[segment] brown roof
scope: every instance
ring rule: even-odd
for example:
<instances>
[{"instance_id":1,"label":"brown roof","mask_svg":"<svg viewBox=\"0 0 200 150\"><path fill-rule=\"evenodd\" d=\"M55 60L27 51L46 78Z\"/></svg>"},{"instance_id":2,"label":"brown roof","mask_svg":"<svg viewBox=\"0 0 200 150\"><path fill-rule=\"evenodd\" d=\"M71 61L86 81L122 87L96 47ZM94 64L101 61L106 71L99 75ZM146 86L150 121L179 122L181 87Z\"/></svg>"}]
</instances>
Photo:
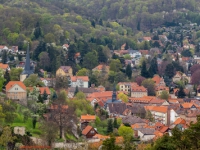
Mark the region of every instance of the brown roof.
<instances>
[{"instance_id":1,"label":"brown roof","mask_svg":"<svg viewBox=\"0 0 200 150\"><path fill-rule=\"evenodd\" d=\"M89 80L88 76L71 76L71 80L72 82L76 82L78 80L89 81Z\"/></svg>"},{"instance_id":2,"label":"brown roof","mask_svg":"<svg viewBox=\"0 0 200 150\"><path fill-rule=\"evenodd\" d=\"M147 92L147 89L145 87L141 86L132 86L132 87L131 91L138 92Z\"/></svg>"},{"instance_id":3,"label":"brown roof","mask_svg":"<svg viewBox=\"0 0 200 150\"><path fill-rule=\"evenodd\" d=\"M142 55L146 55L150 52L147 50L139 50L139 51Z\"/></svg>"},{"instance_id":4,"label":"brown roof","mask_svg":"<svg viewBox=\"0 0 200 150\"><path fill-rule=\"evenodd\" d=\"M26 90L26 87L23 82L19 81L10 81L6 86L6 91L10 90L12 86L13 87L15 85L19 85L22 89Z\"/></svg>"},{"instance_id":5,"label":"brown roof","mask_svg":"<svg viewBox=\"0 0 200 150\"><path fill-rule=\"evenodd\" d=\"M161 80L161 77L158 75L153 75L155 76L151 79L157 84L159 84Z\"/></svg>"},{"instance_id":6,"label":"brown roof","mask_svg":"<svg viewBox=\"0 0 200 150\"><path fill-rule=\"evenodd\" d=\"M93 127L88 125L82 132L83 135L87 135L88 133Z\"/></svg>"},{"instance_id":7,"label":"brown roof","mask_svg":"<svg viewBox=\"0 0 200 150\"><path fill-rule=\"evenodd\" d=\"M151 37L144 37L142 38L146 41L150 41L151 39Z\"/></svg>"},{"instance_id":8,"label":"brown roof","mask_svg":"<svg viewBox=\"0 0 200 150\"><path fill-rule=\"evenodd\" d=\"M66 73L70 72L69 71L70 68L71 70L71 66L60 66L60 70L61 69Z\"/></svg>"},{"instance_id":9,"label":"brown roof","mask_svg":"<svg viewBox=\"0 0 200 150\"><path fill-rule=\"evenodd\" d=\"M100 71L104 69L105 67L105 69L109 69L111 67L101 64L97 66L93 69Z\"/></svg>"}]
</instances>

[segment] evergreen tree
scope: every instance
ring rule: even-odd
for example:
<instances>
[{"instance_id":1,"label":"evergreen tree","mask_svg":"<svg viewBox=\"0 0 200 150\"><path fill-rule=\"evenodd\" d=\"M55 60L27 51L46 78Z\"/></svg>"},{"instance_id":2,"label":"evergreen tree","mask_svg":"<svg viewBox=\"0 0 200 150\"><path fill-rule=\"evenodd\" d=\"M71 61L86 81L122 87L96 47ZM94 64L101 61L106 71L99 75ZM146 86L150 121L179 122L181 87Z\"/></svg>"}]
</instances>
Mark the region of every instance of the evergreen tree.
<instances>
[{"instance_id":1,"label":"evergreen tree","mask_svg":"<svg viewBox=\"0 0 200 150\"><path fill-rule=\"evenodd\" d=\"M41 52L46 51L46 43L42 41L40 41L39 44L35 50L34 49L33 55L33 59L39 61L39 57L38 57Z\"/></svg>"},{"instance_id":2,"label":"evergreen tree","mask_svg":"<svg viewBox=\"0 0 200 150\"><path fill-rule=\"evenodd\" d=\"M149 76L149 74L146 67L146 62L144 60L142 63L141 73L141 77L142 76L146 78L150 77Z\"/></svg>"},{"instance_id":3,"label":"evergreen tree","mask_svg":"<svg viewBox=\"0 0 200 150\"><path fill-rule=\"evenodd\" d=\"M115 118L113 123L113 127L116 128L118 128L117 118Z\"/></svg>"},{"instance_id":4,"label":"evergreen tree","mask_svg":"<svg viewBox=\"0 0 200 150\"><path fill-rule=\"evenodd\" d=\"M103 26L103 20L101 18L99 21L99 25Z\"/></svg>"},{"instance_id":5,"label":"evergreen tree","mask_svg":"<svg viewBox=\"0 0 200 150\"><path fill-rule=\"evenodd\" d=\"M72 43L69 47L68 54L68 61L74 62L75 64L75 58L74 57L76 53L76 46L73 44Z\"/></svg>"},{"instance_id":6,"label":"evergreen tree","mask_svg":"<svg viewBox=\"0 0 200 150\"><path fill-rule=\"evenodd\" d=\"M181 86L179 89L178 94L178 98L184 98L186 95L184 91L184 88Z\"/></svg>"},{"instance_id":7,"label":"evergreen tree","mask_svg":"<svg viewBox=\"0 0 200 150\"><path fill-rule=\"evenodd\" d=\"M130 64L128 64L125 71L127 76L128 76L129 79L131 79L132 75L132 69Z\"/></svg>"},{"instance_id":8,"label":"evergreen tree","mask_svg":"<svg viewBox=\"0 0 200 150\"><path fill-rule=\"evenodd\" d=\"M95 21L93 19L91 22L91 24L95 29Z\"/></svg>"},{"instance_id":9,"label":"evergreen tree","mask_svg":"<svg viewBox=\"0 0 200 150\"><path fill-rule=\"evenodd\" d=\"M108 121L107 132L108 134L113 132L113 123L112 119L109 119Z\"/></svg>"},{"instance_id":10,"label":"evergreen tree","mask_svg":"<svg viewBox=\"0 0 200 150\"><path fill-rule=\"evenodd\" d=\"M140 31L140 21L138 21L137 26L137 30Z\"/></svg>"},{"instance_id":11,"label":"evergreen tree","mask_svg":"<svg viewBox=\"0 0 200 150\"><path fill-rule=\"evenodd\" d=\"M125 50L129 49L129 46L127 41L125 44Z\"/></svg>"},{"instance_id":12,"label":"evergreen tree","mask_svg":"<svg viewBox=\"0 0 200 150\"><path fill-rule=\"evenodd\" d=\"M165 71L165 75L169 77L171 79L174 75L174 68L173 64L168 64L166 67Z\"/></svg>"},{"instance_id":13,"label":"evergreen tree","mask_svg":"<svg viewBox=\"0 0 200 150\"><path fill-rule=\"evenodd\" d=\"M198 43L195 48L195 52L198 53L200 52L200 43Z\"/></svg>"},{"instance_id":14,"label":"evergreen tree","mask_svg":"<svg viewBox=\"0 0 200 150\"><path fill-rule=\"evenodd\" d=\"M5 83L4 81L4 86L7 85L7 84L10 80L10 75L7 69L6 70L6 71L4 75Z\"/></svg>"},{"instance_id":15,"label":"evergreen tree","mask_svg":"<svg viewBox=\"0 0 200 150\"><path fill-rule=\"evenodd\" d=\"M37 39L42 36L42 33L41 28L39 22L37 22L35 28L34 33L35 39Z\"/></svg>"},{"instance_id":16,"label":"evergreen tree","mask_svg":"<svg viewBox=\"0 0 200 150\"><path fill-rule=\"evenodd\" d=\"M76 86L74 94L74 97L79 91L78 86Z\"/></svg>"},{"instance_id":17,"label":"evergreen tree","mask_svg":"<svg viewBox=\"0 0 200 150\"><path fill-rule=\"evenodd\" d=\"M43 95L43 100L47 100L48 99L48 95L45 89Z\"/></svg>"},{"instance_id":18,"label":"evergreen tree","mask_svg":"<svg viewBox=\"0 0 200 150\"><path fill-rule=\"evenodd\" d=\"M149 70L149 76L152 77L156 74L158 73L158 68L157 59L155 56L151 61L150 67Z\"/></svg>"},{"instance_id":19,"label":"evergreen tree","mask_svg":"<svg viewBox=\"0 0 200 150\"><path fill-rule=\"evenodd\" d=\"M5 64L7 63L7 52L5 51L3 51L2 58L2 63Z\"/></svg>"},{"instance_id":20,"label":"evergreen tree","mask_svg":"<svg viewBox=\"0 0 200 150\"><path fill-rule=\"evenodd\" d=\"M98 61L101 63L106 63L107 62L107 58L105 54L103 52L102 48L100 46L98 49Z\"/></svg>"},{"instance_id":21,"label":"evergreen tree","mask_svg":"<svg viewBox=\"0 0 200 150\"><path fill-rule=\"evenodd\" d=\"M40 93L38 97L38 102L43 103L44 103L44 101Z\"/></svg>"}]
</instances>

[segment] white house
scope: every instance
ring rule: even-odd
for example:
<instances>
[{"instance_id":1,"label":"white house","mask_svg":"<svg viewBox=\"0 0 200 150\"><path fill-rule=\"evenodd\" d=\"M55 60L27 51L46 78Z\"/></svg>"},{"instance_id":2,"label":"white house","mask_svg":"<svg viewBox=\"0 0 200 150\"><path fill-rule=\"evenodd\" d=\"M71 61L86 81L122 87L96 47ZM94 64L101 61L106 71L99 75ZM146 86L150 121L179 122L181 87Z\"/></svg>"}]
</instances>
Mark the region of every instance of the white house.
<instances>
[{"instance_id":1,"label":"white house","mask_svg":"<svg viewBox=\"0 0 200 150\"><path fill-rule=\"evenodd\" d=\"M40 78L40 79L44 84L45 86L50 87L54 87L55 85L55 78Z\"/></svg>"},{"instance_id":2,"label":"white house","mask_svg":"<svg viewBox=\"0 0 200 150\"><path fill-rule=\"evenodd\" d=\"M71 87L77 87L88 88L88 84L89 80L88 76L72 76L70 77L71 81L71 84L70 82Z\"/></svg>"},{"instance_id":3,"label":"white house","mask_svg":"<svg viewBox=\"0 0 200 150\"><path fill-rule=\"evenodd\" d=\"M0 46L0 52L4 51L8 51L9 50L7 46L1 45Z\"/></svg>"},{"instance_id":4,"label":"white house","mask_svg":"<svg viewBox=\"0 0 200 150\"><path fill-rule=\"evenodd\" d=\"M141 52L137 51L139 50L128 49L128 52L132 59L133 58L141 58L142 55Z\"/></svg>"},{"instance_id":5,"label":"white house","mask_svg":"<svg viewBox=\"0 0 200 150\"><path fill-rule=\"evenodd\" d=\"M148 141L152 140L155 136L154 131L155 133L155 129L149 128L135 128L134 131L135 129L136 133L135 135L141 138L139 139L142 141Z\"/></svg>"}]
</instances>

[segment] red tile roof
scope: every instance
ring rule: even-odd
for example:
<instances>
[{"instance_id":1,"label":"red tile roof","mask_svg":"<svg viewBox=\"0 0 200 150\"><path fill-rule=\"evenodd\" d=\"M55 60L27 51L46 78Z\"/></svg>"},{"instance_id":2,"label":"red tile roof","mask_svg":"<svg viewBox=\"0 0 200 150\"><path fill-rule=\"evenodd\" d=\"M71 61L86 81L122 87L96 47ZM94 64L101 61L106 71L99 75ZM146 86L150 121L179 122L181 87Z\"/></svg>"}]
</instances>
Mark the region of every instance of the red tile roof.
<instances>
[{"instance_id":1,"label":"red tile roof","mask_svg":"<svg viewBox=\"0 0 200 150\"><path fill-rule=\"evenodd\" d=\"M0 63L0 68L4 70L10 67L9 66L8 64L7 64Z\"/></svg>"},{"instance_id":2,"label":"red tile roof","mask_svg":"<svg viewBox=\"0 0 200 150\"><path fill-rule=\"evenodd\" d=\"M151 79L156 83L154 84L159 84L161 80L161 77L158 75L153 75L155 76Z\"/></svg>"},{"instance_id":3,"label":"red tile roof","mask_svg":"<svg viewBox=\"0 0 200 150\"><path fill-rule=\"evenodd\" d=\"M87 135L88 133L93 127L88 125L82 132L83 135Z\"/></svg>"},{"instance_id":4,"label":"red tile roof","mask_svg":"<svg viewBox=\"0 0 200 150\"><path fill-rule=\"evenodd\" d=\"M96 118L96 116L94 115L90 115L86 114L88 115L81 115L81 120L95 120Z\"/></svg>"},{"instance_id":5,"label":"red tile roof","mask_svg":"<svg viewBox=\"0 0 200 150\"><path fill-rule=\"evenodd\" d=\"M151 39L151 37L144 37L142 38L146 41L150 41Z\"/></svg>"},{"instance_id":6,"label":"red tile roof","mask_svg":"<svg viewBox=\"0 0 200 150\"><path fill-rule=\"evenodd\" d=\"M141 86L132 86L131 91L138 92L147 92L147 89L145 87Z\"/></svg>"},{"instance_id":7,"label":"red tile roof","mask_svg":"<svg viewBox=\"0 0 200 150\"><path fill-rule=\"evenodd\" d=\"M184 119L180 118L178 118L174 123L175 125L180 124L186 124L186 121Z\"/></svg>"},{"instance_id":8,"label":"red tile roof","mask_svg":"<svg viewBox=\"0 0 200 150\"><path fill-rule=\"evenodd\" d=\"M6 86L6 91L10 90L12 86L13 87L15 85L17 85L21 87L22 89L26 90L26 87L23 82L19 81L10 81Z\"/></svg>"},{"instance_id":9,"label":"red tile roof","mask_svg":"<svg viewBox=\"0 0 200 150\"><path fill-rule=\"evenodd\" d=\"M163 113L167 113L168 108L164 106L144 106L145 109L151 111L159 112Z\"/></svg>"},{"instance_id":10,"label":"red tile roof","mask_svg":"<svg viewBox=\"0 0 200 150\"><path fill-rule=\"evenodd\" d=\"M78 80L89 81L89 80L88 76L71 76L71 80L72 82L76 82Z\"/></svg>"}]
</instances>

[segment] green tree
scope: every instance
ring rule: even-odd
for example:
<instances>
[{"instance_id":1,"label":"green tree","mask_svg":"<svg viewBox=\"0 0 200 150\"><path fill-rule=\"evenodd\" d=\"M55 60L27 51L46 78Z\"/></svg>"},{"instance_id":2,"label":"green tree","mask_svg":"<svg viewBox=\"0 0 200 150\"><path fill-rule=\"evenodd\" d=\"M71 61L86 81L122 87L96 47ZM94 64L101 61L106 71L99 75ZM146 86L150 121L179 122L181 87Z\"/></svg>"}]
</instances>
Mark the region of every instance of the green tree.
<instances>
[{"instance_id":1,"label":"green tree","mask_svg":"<svg viewBox=\"0 0 200 150\"><path fill-rule=\"evenodd\" d=\"M19 81L20 79L20 74L22 73L23 69L21 68L11 68L10 73L10 77L11 81Z\"/></svg>"},{"instance_id":2,"label":"green tree","mask_svg":"<svg viewBox=\"0 0 200 150\"><path fill-rule=\"evenodd\" d=\"M132 69L130 64L129 63L126 67L126 71L125 69L126 74L130 80L132 76Z\"/></svg>"},{"instance_id":3,"label":"green tree","mask_svg":"<svg viewBox=\"0 0 200 150\"><path fill-rule=\"evenodd\" d=\"M83 68L79 70L76 74L76 76L88 76L89 72L89 70L85 68Z\"/></svg>"},{"instance_id":4,"label":"green tree","mask_svg":"<svg viewBox=\"0 0 200 150\"><path fill-rule=\"evenodd\" d=\"M78 86L76 86L74 94L76 97L76 95L79 91Z\"/></svg>"},{"instance_id":5,"label":"green tree","mask_svg":"<svg viewBox=\"0 0 200 150\"><path fill-rule=\"evenodd\" d=\"M86 97L84 93L80 91L78 91L75 95L76 99L82 100L80 99L86 99Z\"/></svg>"},{"instance_id":6,"label":"green tree","mask_svg":"<svg viewBox=\"0 0 200 150\"><path fill-rule=\"evenodd\" d=\"M114 118L113 127L118 129L118 127L119 127L117 122L117 118Z\"/></svg>"},{"instance_id":7,"label":"green tree","mask_svg":"<svg viewBox=\"0 0 200 150\"><path fill-rule=\"evenodd\" d=\"M35 39L39 39L37 38L42 37L42 30L38 21L35 26L34 33Z\"/></svg>"},{"instance_id":8,"label":"green tree","mask_svg":"<svg viewBox=\"0 0 200 150\"><path fill-rule=\"evenodd\" d=\"M4 80L5 78L4 85L4 86L7 85L7 84L10 80L10 75L7 69L6 70L6 71L4 75Z\"/></svg>"},{"instance_id":9,"label":"green tree","mask_svg":"<svg viewBox=\"0 0 200 150\"><path fill-rule=\"evenodd\" d=\"M26 87L41 86L40 87L44 86L44 83L39 79L38 75L34 74L31 74L29 77L24 80L24 84L26 85Z\"/></svg>"},{"instance_id":10,"label":"green tree","mask_svg":"<svg viewBox=\"0 0 200 150\"><path fill-rule=\"evenodd\" d=\"M184 98L186 95L184 91L184 88L181 86L179 89L178 94L178 98Z\"/></svg>"},{"instance_id":11,"label":"green tree","mask_svg":"<svg viewBox=\"0 0 200 150\"><path fill-rule=\"evenodd\" d=\"M115 141L116 139L112 134L111 137L103 141L102 148L102 150L121 150L122 148L115 144Z\"/></svg>"},{"instance_id":12,"label":"green tree","mask_svg":"<svg viewBox=\"0 0 200 150\"><path fill-rule=\"evenodd\" d=\"M169 95L168 91L165 90L161 92L163 93L160 94L160 98L163 99L168 100L169 96Z\"/></svg>"},{"instance_id":13,"label":"green tree","mask_svg":"<svg viewBox=\"0 0 200 150\"><path fill-rule=\"evenodd\" d=\"M122 93L120 93L116 96L124 102L127 103L128 101L128 96L121 92Z\"/></svg>"},{"instance_id":14,"label":"green tree","mask_svg":"<svg viewBox=\"0 0 200 150\"><path fill-rule=\"evenodd\" d=\"M43 100L47 100L48 99L48 95L45 89L43 95Z\"/></svg>"},{"instance_id":15,"label":"green tree","mask_svg":"<svg viewBox=\"0 0 200 150\"><path fill-rule=\"evenodd\" d=\"M44 37L44 41L47 43L52 43L56 41L55 38L54 34L52 33L47 33Z\"/></svg>"},{"instance_id":16,"label":"green tree","mask_svg":"<svg viewBox=\"0 0 200 150\"><path fill-rule=\"evenodd\" d=\"M4 85L5 80L6 81L3 75L4 73L4 72L1 68L0 71L0 90L1 92Z\"/></svg>"},{"instance_id":17,"label":"green tree","mask_svg":"<svg viewBox=\"0 0 200 150\"><path fill-rule=\"evenodd\" d=\"M146 62L144 60L142 63L141 72L141 76L147 78L149 77L149 74L146 67Z\"/></svg>"},{"instance_id":18,"label":"green tree","mask_svg":"<svg viewBox=\"0 0 200 150\"><path fill-rule=\"evenodd\" d=\"M98 64L98 58L96 52L90 52L86 54L83 59L83 67L84 67L90 70L97 66Z\"/></svg>"},{"instance_id":19,"label":"green tree","mask_svg":"<svg viewBox=\"0 0 200 150\"><path fill-rule=\"evenodd\" d=\"M15 136L13 136L11 128L9 126L5 126L3 129L2 133L0 137L0 145L5 146L3 147L7 147L8 150L10 150L11 146L12 148L14 144L15 146L15 142L14 141L18 138Z\"/></svg>"},{"instance_id":20,"label":"green tree","mask_svg":"<svg viewBox=\"0 0 200 150\"><path fill-rule=\"evenodd\" d=\"M6 64L8 60L7 57L8 59L7 52L5 51L3 51L2 58L2 63L5 64Z\"/></svg>"},{"instance_id":21,"label":"green tree","mask_svg":"<svg viewBox=\"0 0 200 150\"><path fill-rule=\"evenodd\" d=\"M170 79L174 76L175 72L174 73L174 68L173 64L168 64L166 67L165 71L165 75L169 77Z\"/></svg>"},{"instance_id":22,"label":"green tree","mask_svg":"<svg viewBox=\"0 0 200 150\"><path fill-rule=\"evenodd\" d=\"M38 102L43 103L44 103L44 100L42 96L41 95L40 93L38 97Z\"/></svg>"},{"instance_id":23,"label":"green tree","mask_svg":"<svg viewBox=\"0 0 200 150\"><path fill-rule=\"evenodd\" d=\"M113 132L113 123L112 119L109 119L108 121L107 130L108 135L109 134Z\"/></svg>"},{"instance_id":24,"label":"green tree","mask_svg":"<svg viewBox=\"0 0 200 150\"><path fill-rule=\"evenodd\" d=\"M120 69L121 67L122 69L122 65L119 59L112 59L110 63L110 71L118 72Z\"/></svg>"},{"instance_id":25,"label":"green tree","mask_svg":"<svg viewBox=\"0 0 200 150\"><path fill-rule=\"evenodd\" d=\"M151 77L152 77L156 74L158 73L158 66L157 61L157 57L154 57L151 61L149 70L148 70L150 78Z\"/></svg>"},{"instance_id":26,"label":"green tree","mask_svg":"<svg viewBox=\"0 0 200 150\"><path fill-rule=\"evenodd\" d=\"M24 124L26 122L31 115L30 111L27 109L26 108L23 112L23 118Z\"/></svg>"},{"instance_id":27,"label":"green tree","mask_svg":"<svg viewBox=\"0 0 200 150\"><path fill-rule=\"evenodd\" d=\"M153 80L151 79L145 79L142 83L142 84L146 89L147 87L148 95L150 96L154 96L155 94L155 84Z\"/></svg>"},{"instance_id":28,"label":"green tree","mask_svg":"<svg viewBox=\"0 0 200 150\"><path fill-rule=\"evenodd\" d=\"M100 47L97 49L98 53L98 61L101 63L106 63L107 62L107 58L103 51L102 47Z\"/></svg>"}]
</instances>

